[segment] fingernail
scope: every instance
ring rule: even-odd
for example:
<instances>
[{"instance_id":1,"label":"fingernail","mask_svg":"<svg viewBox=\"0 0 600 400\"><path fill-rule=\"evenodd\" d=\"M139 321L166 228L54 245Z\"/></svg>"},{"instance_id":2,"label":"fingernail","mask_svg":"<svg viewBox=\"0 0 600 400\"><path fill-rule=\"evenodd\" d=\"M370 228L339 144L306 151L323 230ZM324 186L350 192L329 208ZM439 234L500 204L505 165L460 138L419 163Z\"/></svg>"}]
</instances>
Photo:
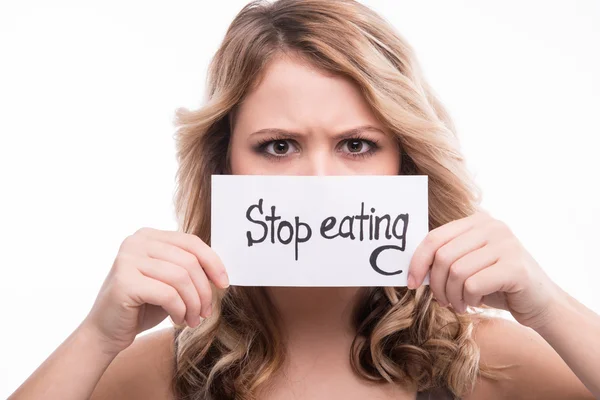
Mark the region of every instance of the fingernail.
<instances>
[{"instance_id":1,"label":"fingernail","mask_svg":"<svg viewBox=\"0 0 600 400\"><path fill-rule=\"evenodd\" d=\"M219 278L221 285L223 288L227 288L229 285L229 281L227 273L225 271L223 272L222 272Z\"/></svg>"},{"instance_id":2,"label":"fingernail","mask_svg":"<svg viewBox=\"0 0 600 400\"><path fill-rule=\"evenodd\" d=\"M413 289L415 288L415 280L412 275L409 275L407 280L407 284L408 288L412 290Z\"/></svg>"},{"instance_id":3,"label":"fingernail","mask_svg":"<svg viewBox=\"0 0 600 400\"><path fill-rule=\"evenodd\" d=\"M207 317L209 317L212 313L212 304L209 304L209 305L206 311Z\"/></svg>"}]
</instances>

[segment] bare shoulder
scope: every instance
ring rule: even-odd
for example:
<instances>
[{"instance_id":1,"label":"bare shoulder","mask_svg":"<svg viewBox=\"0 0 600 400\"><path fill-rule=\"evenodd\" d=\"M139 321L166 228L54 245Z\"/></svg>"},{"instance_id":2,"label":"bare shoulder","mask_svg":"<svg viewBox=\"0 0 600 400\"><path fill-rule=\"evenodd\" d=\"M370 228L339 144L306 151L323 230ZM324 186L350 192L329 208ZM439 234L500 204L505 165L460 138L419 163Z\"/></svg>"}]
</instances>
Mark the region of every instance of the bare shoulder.
<instances>
[{"instance_id":1,"label":"bare shoulder","mask_svg":"<svg viewBox=\"0 0 600 400\"><path fill-rule=\"evenodd\" d=\"M487 317L476 322L474 330L474 338L480 349L480 364L492 366L509 366L505 369L500 371L505 377L495 380L483 377L479 379L473 392L464 399L470 400L477 399L529 399L533 398L548 399L594 399L594 397L580 381L558 354L537 332L516 322L507 319L496 317Z\"/></svg>"},{"instance_id":2,"label":"bare shoulder","mask_svg":"<svg viewBox=\"0 0 600 400\"><path fill-rule=\"evenodd\" d=\"M92 395L90 400L119 399L158 399L162 400L174 398L171 389L171 382L173 370L174 356L173 338L174 328L167 328L139 335L129 347L120 353L109 366L98 383Z\"/></svg>"}]
</instances>

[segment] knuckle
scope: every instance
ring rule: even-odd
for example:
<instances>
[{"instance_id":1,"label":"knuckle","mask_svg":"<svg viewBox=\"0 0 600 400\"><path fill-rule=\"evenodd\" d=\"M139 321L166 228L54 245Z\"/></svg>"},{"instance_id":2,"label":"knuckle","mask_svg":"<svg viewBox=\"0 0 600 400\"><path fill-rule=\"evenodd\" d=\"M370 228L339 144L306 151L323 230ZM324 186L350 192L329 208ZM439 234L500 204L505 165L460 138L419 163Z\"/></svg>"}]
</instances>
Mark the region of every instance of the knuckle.
<instances>
[{"instance_id":1,"label":"knuckle","mask_svg":"<svg viewBox=\"0 0 600 400\"><path fill-rule=\"evenodd\" d=\"M127 251L132 249L138 247L141 242L139 235L137 235L133 234L126 237L121 244L119 251Z\"/></svg>"},{"instance_id":2,"label":"knuckle","mask_svg":"<svg viewBox=\"0 0 600 400\"><path fill-rule=\"evenodd\" d=\"M449 278L453 280L459 280L462 276L462 269L459 263L455 262L450 266L449 271Z\"/></svg>"},{"instance_id":3,"label":"knuckle","mask_svg":"<svg viewBox=\"0 0 600 400\"><path fill-rule=\"evenodd\" d=\"M497 247L496 251L505 259L510 255L514 253L516 248L519 244L518 239L508 236L510 237L506 237L499 239L496 243Z\"/></svg>"},{"instance_id":4,"label":"knuckle","mask_svg":"<svg viewBox=\"0 0 600 400\"><path fill-rule=\"evenodd\" d=\"M189 240L190 244L201 251L206 247L207 247L206 243L197 235L192 233L186 233L185 235L187 240Z\"/></svg>"},{"instance_id":5,"label":"knuckle","mask_svg":"<svg viewBox=\"0 0 600 400\"><path fill-rule=\"evenodd\" d=\"M493 228L494 230L504 234L509 234L512 232L511 231L507 224L500 220L496 219L494 219L492 223Z\"/></svg>"},{"instance_id":6,"label":"knuckle","mask_svg":"<svg viewBox=\"0 0 600 400\"><path fill-rule=\"evenodd\" d=\"M477 291L477 286L476 282L472 279L467 279L464 284L464 290L465 294L469 297L472 297L476 295Z\"/></svg>"},{"instance_id":7,"label":"knuckle","mask_svg":"<svg viewBox=\"0 0 600 400\"><path fill-rule=\"evenodd\" d=\"M423 244L425 247L429 247L434 245L435 241L435 235L436 237L435 231L430 231L425 237L423 240Z\"/></svg>"},{"instance_id":8,"label":"knuckle","mask_svg":"<svg viewBox=\"0 0 600 400\"><path fill-rule=\"evenodd\" d=\"M446 266L451 262L451 255L449 251L446 247L441 247L443 248L438 249L435 254L435 260L439 265Z\"/></svg>"},{"instance_id":9,"label":"knuckle","mask_svg":"<svg viewBox=\"0 0 600 400\"><path fill-rule=\"evenodd\" d=\"M178 292L175 289L171 288L166 290L162 293L161 300L163 304L171 309L175 310L179 315L185 315L185 306L182 306Z\"/></svg>"},{"instance_id":10,"label":"knuckle","mask_svg":"<svg viewBox=\"0 0 600 400\"><path fill-rule=\"evenodd\" d=\"M191 269L200 267L200 265L198 259L194 255L190 253L186 253L185 258L183 261L184 267Z\"/></svg>"},{"instance_id":11,"label":"knuckle","mask_svg":"<svg viewBox=\"0 0 600 400\"><path fill-rule=\"evenodd\" d=\"M504 238L498 241L498 247L499 257L505 260L513 260L521 255L522 255L522 246L518 239L513 236L505 236Z\"/></svg>"},{"instance_id":12,"label":"knuckle","mask_svg":"<svg viewBox=\"0 0 600 400\"><path fill-rule=\"evenodd\" d=\"M478 219L483 220L489 220L493 219L489 212L485 210L481 209L477 209L479 210L475 213L475 217Z\"/></svg>"},{"instance_id":13,"label":"knuckle","mask_svg":"<svg viewBox=\"0 0 600 400\"><path fill-rule=\"evenodd\" d=\"M166 305L175 305L176 302L177 304L177 299L178 295L176 291L172 288L169 289L164 291L161 297L162 297L162 302Z\"/></svg>"},{"instance_id":14,"label":"knuckle","mask_svg":"<svg viewBox=\"0 0 600 400\"><path fill-rule=\"evenodd\" d=\"M198 235L191 233L186 233L190 241L197 245L205 245L205 243Z\"/></svg>"},{"instance_id":15,"label":"knuckle","mask_svg":"<svg viewBox=\"0 0 600 400\"><path fill-rule=\"evenodd\" d=\"M138 235L144 236L150 234L153 230L152 228L148 227L140 227L134 234L134 236L140 236Z\"/></svg>"},{"instance_id":16,"label":"knuckle","mask_svg":"<svg viewBox=\"0 0 600 400\"><path fill-rule=\"evenodd\" d=\"M183 285L187 284L190 280L190 277L188 271L183 268L174 268L172 272L173 279L175 285Z\"/></svg>"}]
</instances>

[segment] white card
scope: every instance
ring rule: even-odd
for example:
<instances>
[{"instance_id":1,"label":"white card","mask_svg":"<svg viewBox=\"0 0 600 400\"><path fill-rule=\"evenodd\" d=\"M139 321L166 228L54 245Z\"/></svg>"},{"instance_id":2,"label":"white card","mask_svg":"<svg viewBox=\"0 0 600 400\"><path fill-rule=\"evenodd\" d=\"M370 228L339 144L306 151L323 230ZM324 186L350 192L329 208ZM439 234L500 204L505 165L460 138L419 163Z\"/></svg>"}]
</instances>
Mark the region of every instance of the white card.
<instances>
[{"instance_id":1,"label":"white card","mask_svg":"<svg viewBox=\"0 0 600 400\"><path fill-rule=\"evenodd\" d=\"M361 176L306 176L212 175L211 223L211 246L223 261L232 285L249 286L406 286L408 267L415 249L428 233L428 181L426 175Z\"/></svg>"}]
</instances>

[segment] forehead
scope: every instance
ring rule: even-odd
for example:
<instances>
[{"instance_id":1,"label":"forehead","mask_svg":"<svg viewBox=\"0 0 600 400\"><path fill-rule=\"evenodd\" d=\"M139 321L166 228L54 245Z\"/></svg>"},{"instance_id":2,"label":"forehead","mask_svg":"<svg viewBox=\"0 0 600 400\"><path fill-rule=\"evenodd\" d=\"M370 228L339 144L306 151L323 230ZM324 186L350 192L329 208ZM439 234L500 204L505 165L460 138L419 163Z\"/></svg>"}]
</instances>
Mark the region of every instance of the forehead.
<instances>
[{"instance_id":1,"label":"forehead","mask_svg":"<svg viewBox=\"0 0 600 400\"><path fill-rule=\"evenodd\" d=\"M260 83L249 93L239 108L238 122L244 129L253 130L269 127L300 129L343 129L347 126L351 126L369 123L377 125L378 122L356 84L347 78L322 71L310 66L305 62L288 57L278 57L267 65Z\"/></svg>"}]
</instances>

